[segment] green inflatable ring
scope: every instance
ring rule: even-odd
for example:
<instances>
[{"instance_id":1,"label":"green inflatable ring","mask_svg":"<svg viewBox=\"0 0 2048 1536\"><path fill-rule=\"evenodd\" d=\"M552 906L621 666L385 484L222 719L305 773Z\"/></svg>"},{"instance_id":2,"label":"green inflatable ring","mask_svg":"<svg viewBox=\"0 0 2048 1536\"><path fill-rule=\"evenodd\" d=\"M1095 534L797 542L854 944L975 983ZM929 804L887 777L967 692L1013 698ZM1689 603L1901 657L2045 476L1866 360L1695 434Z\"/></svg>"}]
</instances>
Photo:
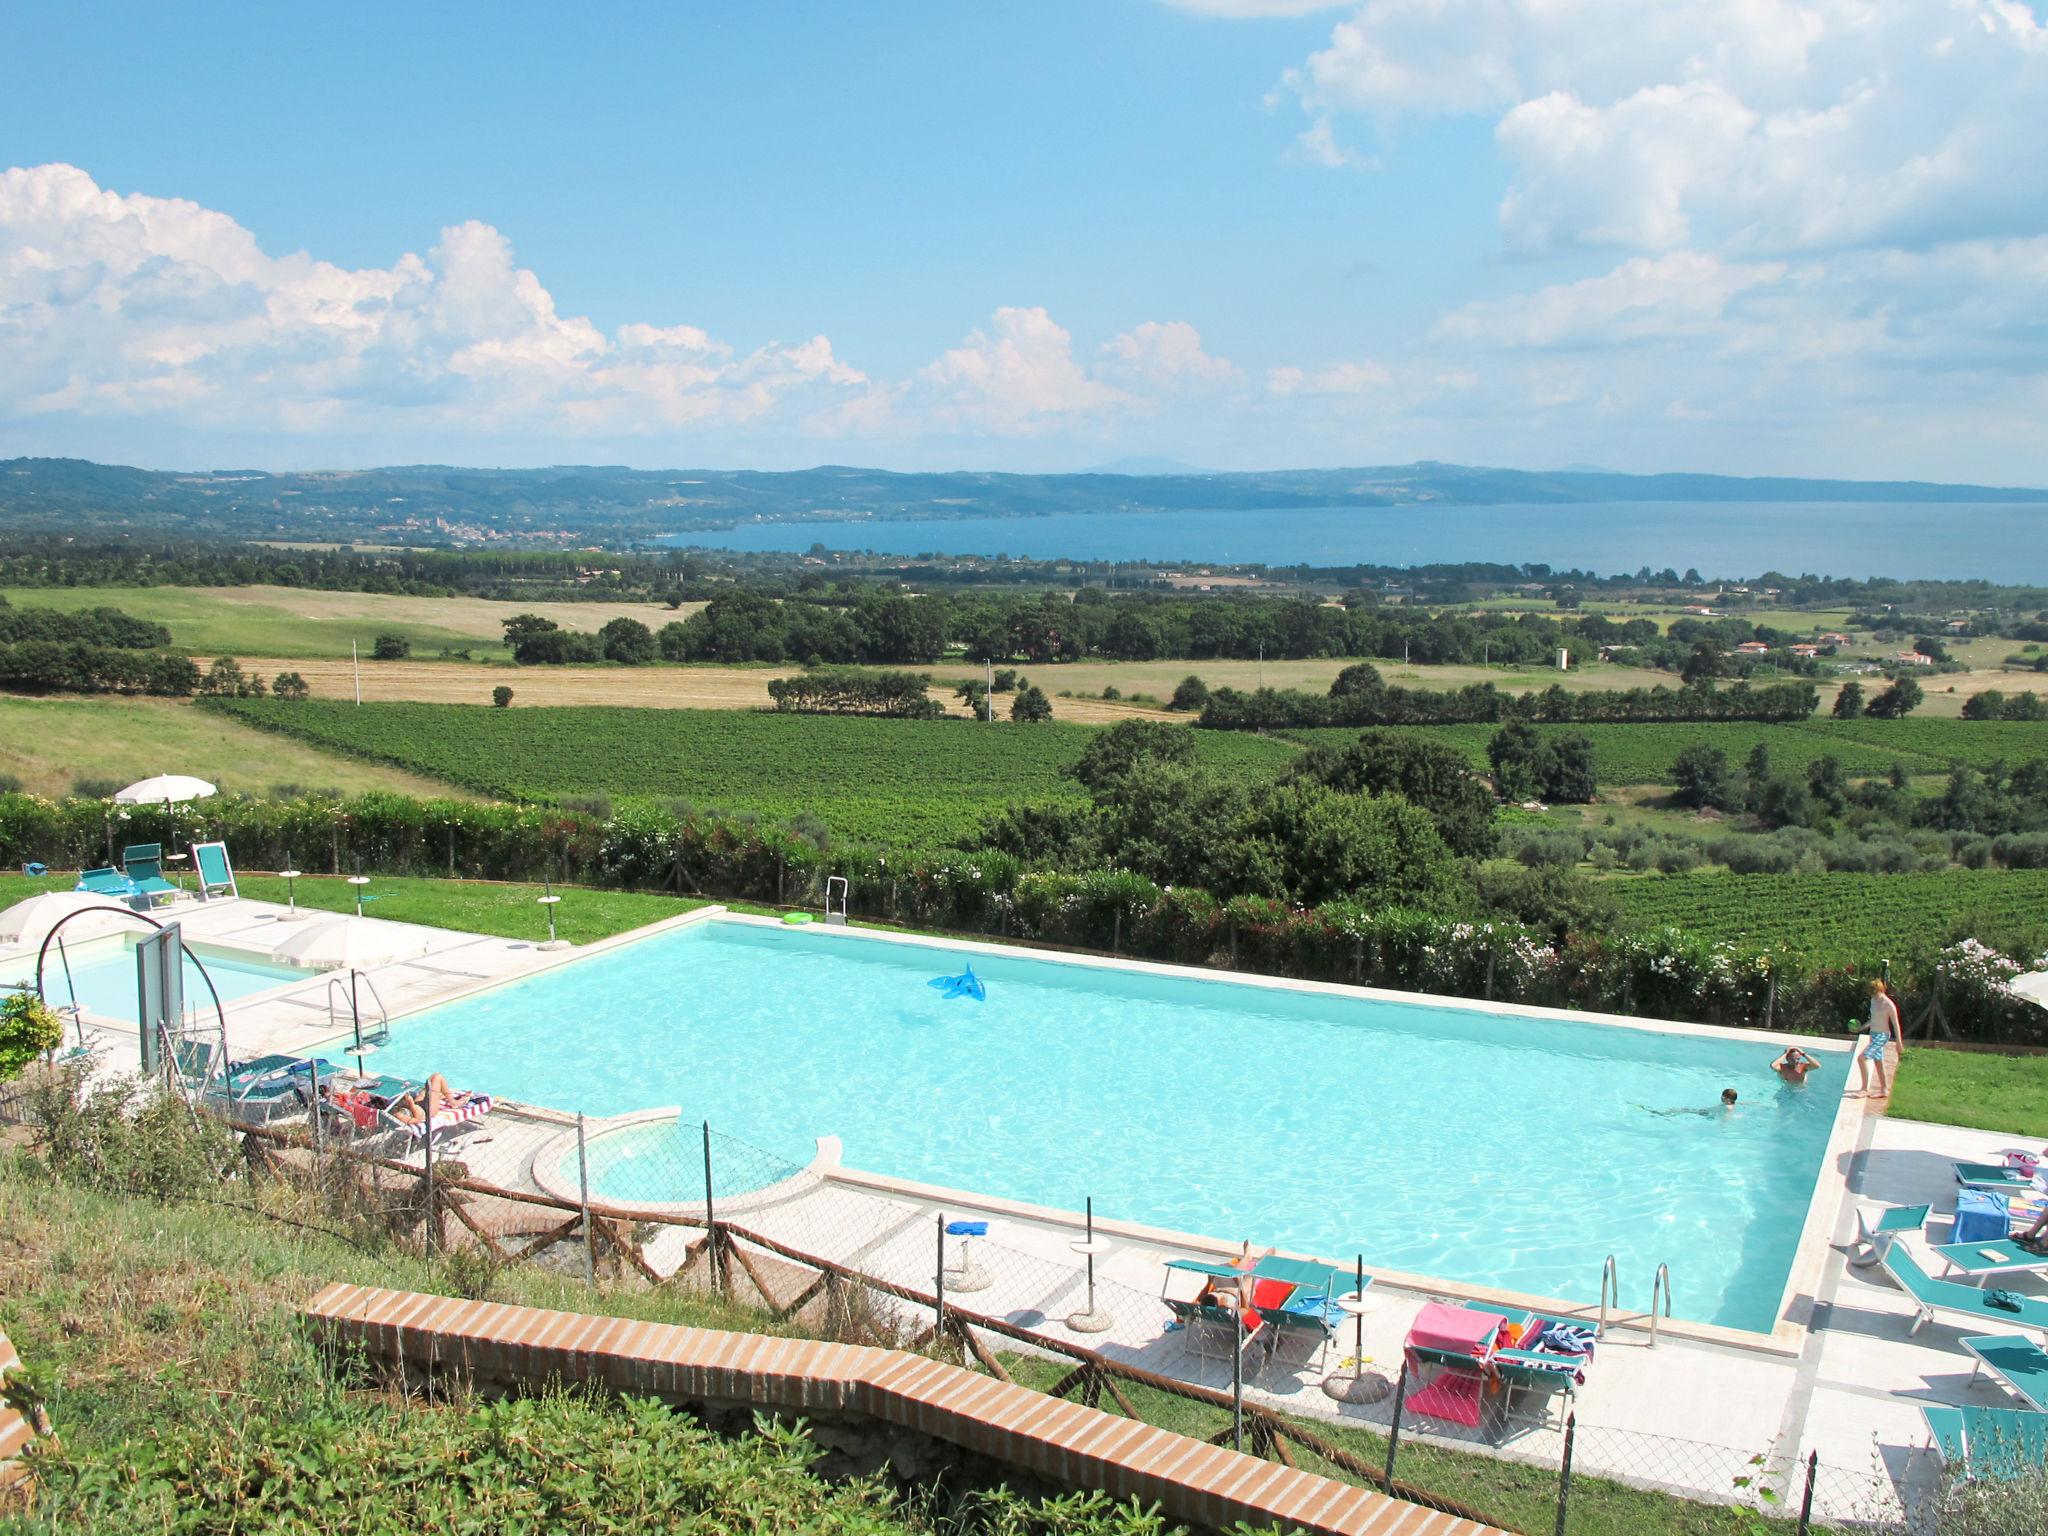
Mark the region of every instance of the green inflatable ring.
<instances>
[{"instance_id":1,"label":"green inflatable ring","mask_svg":"<svg viewBox=\"0 0 2048 1536\"><path fill-rule=\"evenodd\" d=\"M785 914L782 920L785 925L796 926L806 925L812 922L812 917L809 913L795 912Z\"/></svg>"}]
</instances>

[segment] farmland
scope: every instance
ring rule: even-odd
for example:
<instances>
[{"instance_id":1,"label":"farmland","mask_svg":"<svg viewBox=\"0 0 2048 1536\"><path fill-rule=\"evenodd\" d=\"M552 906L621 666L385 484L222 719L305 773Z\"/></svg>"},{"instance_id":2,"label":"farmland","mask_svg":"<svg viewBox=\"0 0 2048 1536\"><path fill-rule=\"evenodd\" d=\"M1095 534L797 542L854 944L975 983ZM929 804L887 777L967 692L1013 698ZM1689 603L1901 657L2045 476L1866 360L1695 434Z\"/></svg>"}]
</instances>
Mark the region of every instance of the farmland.
<instances>
[{"instance_id":1,"label":"farmland","mask_svg":"<svg viewBox=\"0 0 2048 1536\"><path fill-rule=\"evenodd\" d=\"M1971 932L1995 945L2009 945L2030 956L2048 946L2048 870L1947 870L1874 876L1848 873L1651 875L1612 881L1633 927L1674 926L1708 939L1780 945L1813 959L1868 962L1874 957L1898 958L1941 942L1951 929Z\"/></svg>"},{"instance_id":2,"label":"farmland","mask_svg":"<svg viewBox=\"0 0 2048 1536\"><path fill-rule=\"evenodd\" d=\"M1544 732L1581 732L1594 742L1600 783L1605 787L1669 783L1672 760L1685 748L1700 743L1720 748L1738 768L1757 744L1768 746L1775 769L1801 772L1819 758L1833 755L1852 778L1886 775L1896 761L1912 775L1944 772L1953 756L1987 753L1991 757L2048 756L2048 723L1992 723L1910 720L1841 722L1825 720L1785 724L1720 722L1569 725L1539 728ZM1498 726L1481 724L1398 728L1461 750L1476 767L1487 767L1486 746ZM1289 730L1287 738L1308 745L1344 745L1360 735L1354 728ZM2018 735L1982 739L1988 746L1974 745L1978 730L2029 732L2031 744Z\"/></svg>"},{"instance_id":3,"label":"farmland","mask_svg":"<svg viewBox=\"0 0 2048 1536\"><path fill-rule=\"evenodd\" d=\"M352 640L366 657L376 636L387 631L407 636L418 656L463 649L480 659L504 658L502 620L535 605L464 597L424 597L258 586L191 588L163 586L9 587L0 592L12 606L72 611L106 605L169 627L175 645L193 654L294 659L319 657L347 659ZM594 631L615 615L631 616L654 628L695 611L696 603L675 611L660 604L606 601L547 604L547 614L567 629Z\"/></svg>"},{"instance_id":4,"label":"farmland","mask_svg":"<svg viewBox=\"0 0 2048 1536\"><path fill-rule=\"evenodd\" d=\"M972 832L985 815L1015 801L1077 800L1081 791L1060 772L1077 758L1092 733L1089 727L1056 724L1027 726L722 711L653 710L601 707L524 710L454 705L287 703L265 700L221 705L232 718L313 744L504 798L542 799L597 794L659 797L782 820L813 816L841 839L896 846L940 846ZM1200 733L1198 745L1205 763L1242 776L1276 773L1296 752L1286 743L1233 733Z\"/></svg>"}]
</instances>

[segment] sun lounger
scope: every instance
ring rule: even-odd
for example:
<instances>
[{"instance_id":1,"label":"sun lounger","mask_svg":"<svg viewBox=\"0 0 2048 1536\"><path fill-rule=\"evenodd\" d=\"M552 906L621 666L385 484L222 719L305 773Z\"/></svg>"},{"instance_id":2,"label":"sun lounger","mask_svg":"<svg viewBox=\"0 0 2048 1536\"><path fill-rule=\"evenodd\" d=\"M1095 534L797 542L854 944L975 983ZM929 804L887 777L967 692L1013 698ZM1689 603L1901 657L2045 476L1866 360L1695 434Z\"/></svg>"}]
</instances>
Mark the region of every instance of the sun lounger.
<instances>
[{"instance_id":1,"label":"sun lounger","mask_svg":"<svg viewBox=\"0 0 2048 1536\"><path fill-rule=\"evenodd\" d=\"M2048 1254L2030 1252L2010 1239L1938 1245L1929 1250L1948 1266L1941 1277L1966 1276L1984 1285L1994 1275L2042 1270L2048 1270Z\"/></svg>"},{"instance_id":2,"label":"sun lounger","mask_svg":"<svg viewBox=\"0 0 2048 1536\"><path fill-rule=\"evenodd\" d=\"M181 893L179 887L164 878L161 857L161 844L130 845L123 850L122 867L136 894L152 905L171 900Z\"/></svg>"},{"instance_id":3,"label":"sun lounger","mask_svg":"<svg viewBox=\"0 0 2048 1536\"><path fill-rule=\"evenodd\" d=\"M133 883L120 871L111 867L99 867L82 871L74 889L126 903L131 902L136 895Z\"/></svg>"},{"instance_id":4,"label":"sun lounger","mask_svg":"<svg viewBox=\"0 0 2048 1536\"><path fill-rule=\"evenodd\" d=\"M1959 1342L1978 1360L1971 1380L1976 1380L1979 1371L1987 1371L2036 1411L2048 1410L2048 1352L2037 1342L2022 1335L2007 1334L1966 1337Z\"/></svg>"},{"instance_id":5,"label":"sun lounger","mask_svg":"<svg viewBox=\"0 0 2048 1536\"><path fill-rule=\"evenodd\" d=\"M1183 1346L1187 1352L1199 1358L1229 1360L1234 1351L1241 1350L1257 1336L1264 1325L1263 1318L1255 1313L1248 1317L1231 1308L1169 1299L1166 1303L1184 1330Z\"/></svg>"},{"instance_id":6,"label":"sun lounger","mask_svg":"<svg viewBox=\"0 0 2048 1536\"><path fill-rule=\"evenodd\" d=\"M1977 1323L2004 1326L2018 1325L2048 1332L2048 1301L2023 1296L2015 1298L2017 1310L1995 1307L1988 1300L1993 1293L1974 1285L1930 1276L1906 1246L1894 1244L1881 1261L1885 1270L1916 1303L1916 1316L1910 1332L1916 1333L1940 1312L1967 1318Z\"/></svg>"},{"instance_id":7,"label":"sun lounger","mask_svg":"<svg viewBox=\"0 0 2048 1536\"><path fill-rule=\"evenodd\" d=\"M1540 1424L1549 1421L1551 1403L1560 1401L1560 1413L1574 1395L1594 1357L1600 1332L1597 1322L1561 1317L1467 1300L1463 1305L1468 1310L1502 1316L1509 1325L1510 1337L1522 1341L1518 1346L1496 1348L1490 1362L1503 1390L1503 1416ZM1551 1329L1571 1330L1576 1336L1591 1336L1585 1351L1567 1351L1550 1346ZM1540 1404L1534 1414L1516 1414L1516 1401L1532 1397Z\"/></svg>"},{"instance_id":8,"label":"sun lounger","mask_svg":"<svg viewBox=\"0 0 2048 1536\"><path fill-rule=\"evenodd\" d=\"M1262 1370L1267 1372L1315 1369L1319 1372L1323 1355L1337 1337L1336 1324L1319 1309L1313 1311L1297 1310L1290 1305L1260 1313L1266 1327L1267 1355Z\"/></svg>"},{"instance_id":9,"label":"sun lounger","mask_svg":"<svg viewBox=\"0 0 2048 1536\"><path fill-rule=\"evenodd\" d=\"M224 843L216 841L192 845L191 850L197 872L198 892L201 900L209 900L219 895L238 897L238 889L232 865Z\"/></svg>"},{"instance_id":10,"label":"sun lounger","mask_svg":"<svg viewBox=\"0 0 2048 1536\"><path fill-rule=\"evenodd\" d=\"M2009 1191L2038 1188L2035 1177L2022 1171L1999 1164L1958 1162L1953 1165L1955 1181L1964 1187L2001 1191Z\"/></svg>"},{"instance_id":11,"label":"sun lounger","mask_svg":"<svg viewBox=\"0 0 2048 1536\"><path fill-rule=\"evenodd\" d=\"M1931 1213L1931 1205L1899 1207L1871 1207L1858 1204L1856 1208L1857 1236L1847 1260L1857 1267L1868 1267L1877 1264L1899 1233L1923 1231Z\"/></svg>"},{"instance_id":12,"label":"sun lounger","mask_svg":"<svg viewBox=\"0 0 2048 1536\"><path fill-rule=\"evenodd\" d=\"M1947 1466L1964 1477L2004 1481L2018 1478L2048 1467L2048 1414L1998 1407L1954 1407L1929 1404L1921 1408L1938 1454Z\"/></svg>"}]
</instances>

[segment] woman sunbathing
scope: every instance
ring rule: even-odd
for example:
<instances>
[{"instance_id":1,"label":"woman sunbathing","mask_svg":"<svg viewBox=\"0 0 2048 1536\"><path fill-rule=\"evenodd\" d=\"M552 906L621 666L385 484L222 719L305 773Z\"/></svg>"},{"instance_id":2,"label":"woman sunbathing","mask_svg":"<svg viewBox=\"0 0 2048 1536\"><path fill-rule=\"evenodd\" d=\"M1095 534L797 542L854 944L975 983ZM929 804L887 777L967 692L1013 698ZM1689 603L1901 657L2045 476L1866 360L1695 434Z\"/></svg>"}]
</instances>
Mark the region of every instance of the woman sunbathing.
<instances>
[{"instance_id":1,"label":"woman sunbathing","mask_svg":"<svg viewBox=\"0 0 2048 1536\"><path fill-rule=\"evenodd\" d=\"M451 1090L442 1074L434 1073L426 1080L424 1111L421 1106L418 1092L408 1092L390 1105L388 1112L392 1118L406 1124L416 1124L452 1109L461 1109L477 1096L469 1092Z\"/></svg>"}]
</instances>

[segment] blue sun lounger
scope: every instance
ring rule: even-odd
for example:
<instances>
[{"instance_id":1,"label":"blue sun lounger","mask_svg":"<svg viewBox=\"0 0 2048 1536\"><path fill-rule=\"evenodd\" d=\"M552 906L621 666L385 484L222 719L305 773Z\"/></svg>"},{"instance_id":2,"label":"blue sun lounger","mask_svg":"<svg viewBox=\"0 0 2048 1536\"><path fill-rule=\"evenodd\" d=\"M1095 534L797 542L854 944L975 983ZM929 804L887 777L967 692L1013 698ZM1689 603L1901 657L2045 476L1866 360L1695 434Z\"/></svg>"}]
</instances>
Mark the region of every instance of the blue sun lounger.
<instances>
[{"instance_id":1,"label":"blue sun lounger","mask_svg":"<svg viewBox=\"0 0 2048 1536\"><path fill-rule=\"evenodd\" d=\"M1996 1191L2012 1191L2037 1188L2034 1177L2002 1164L1958 1162L1953 1165L1955 1181L1961 1186Z\"/></svg>"},{"instance_id":2,"label":"blue sun lounger","mask_svg":"<svg viewBox=\"0 0 2048 1536\"><path fill-rule=\"evenodd\" d=\"M1882 1257L1883 1268L1916 1303L1916 1316L1910 1332L1915 1334L1940 1312L1970 1319L1976 1323L2007 1327L2017 1325L2048 1333L2048 1301L2029 1296L2015 1297L2012 1309L1993 1306L1990 1299L1995 1293L1971 1284L1930 1276L1906 1246L1896 1244Z\"/></svg>"},{"instance_id":3,"label":"blue sun lounger","mask_svg":"<svg viewBox=\"0 0 2048 1536\"><path fill-rule=\"evenodd\" d=\"M1849 1253L1848 1262L1861 1268L1877 1264L1899 1234L1924 1230L1932 1210L1930 1205L1899 1207L1867 1207L1859 1204L1856 1208L1857 1237Z\"/></svg>"},{"instance_id":4,"label":"blue sun lounger","mask_svg":"<svg viewBox=\"0 0 2048 1536\"><path fill-rule=\"evenodd\" d=\"M1920 1407L1937 1452L1946 1466L1966 1478L2010 1481L2048 1467L2048 1414L2007 1408L1985 1407L1955 1407L1931 1404Z\"/></svg>"},{"instance_id":5,"label":"blue sun lounger","mask_svg":"<svg viewBox=\"0 0 2048 1536\"><path fill-rule=\"evenodd\" d=\"M2009 1239L1936 1245L1929 1250L1949 1265L1942 1278L1962 1275L1983 1284L1993 1275L2048 1270L2048 1254L2032 1252Z\"/></svg>"},{"instance_id":6,"label":"blue sun lounger","mask_svg":"<svg viewBox=\"0 0 2048 1536\"><path fill-rule=\"evenodd\" d=\"M1960 1342L1977 1360L1972 1380L1982 1371L1987 1371L2037 1412L2048 1408L2048 1351L2035 1341L2022 1335L2007 1334L1966 1337Z\"/></svg>"}]
</instances>

